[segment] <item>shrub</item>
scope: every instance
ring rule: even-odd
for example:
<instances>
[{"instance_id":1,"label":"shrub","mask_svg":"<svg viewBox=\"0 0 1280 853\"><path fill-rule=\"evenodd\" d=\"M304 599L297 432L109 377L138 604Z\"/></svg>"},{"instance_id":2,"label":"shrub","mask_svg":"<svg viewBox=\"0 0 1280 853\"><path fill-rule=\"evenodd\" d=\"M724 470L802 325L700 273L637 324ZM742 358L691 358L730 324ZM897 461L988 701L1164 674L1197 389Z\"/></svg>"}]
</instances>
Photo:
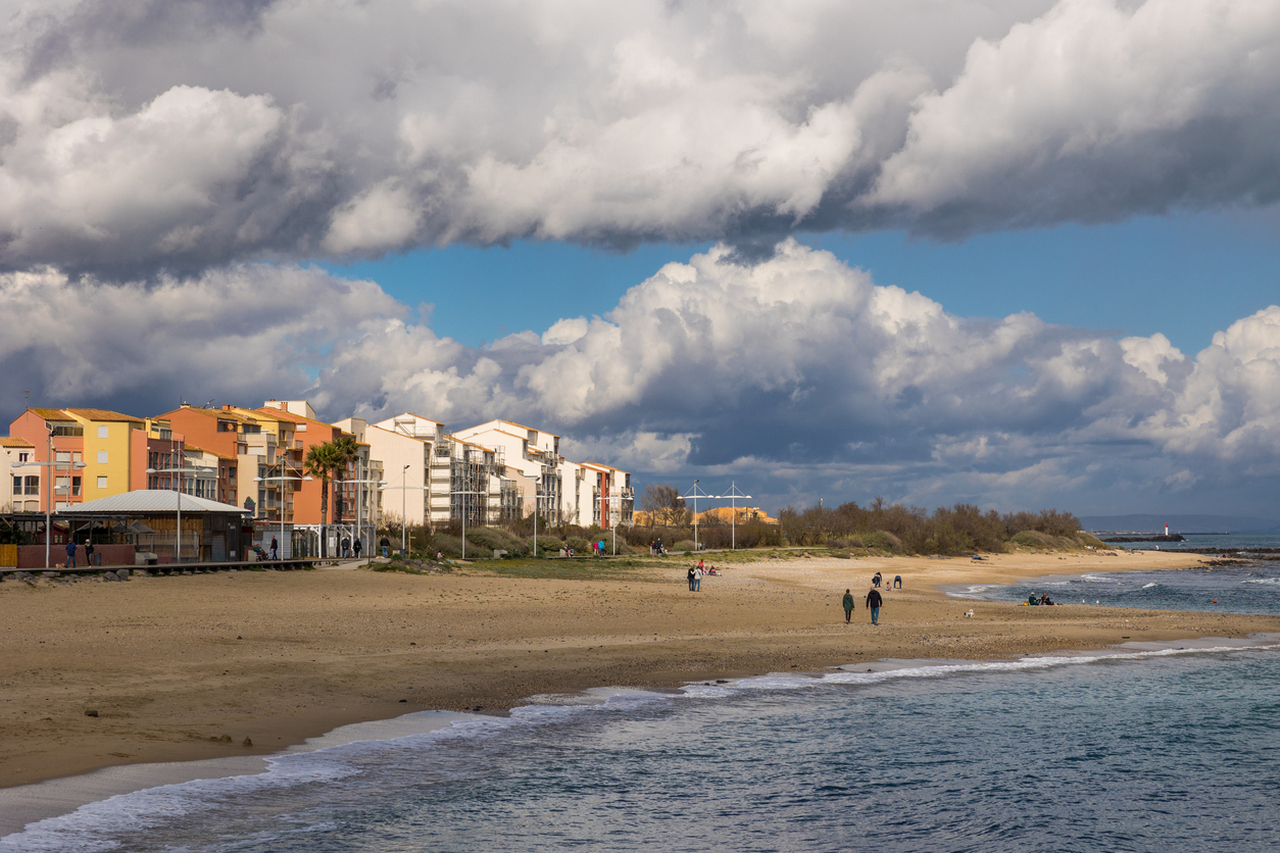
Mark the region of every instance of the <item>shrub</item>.
<instances>
[{"instance_id":1,"label":"shrub","mask_svg":"<svg viewBox=\"0 0 1280 853\"><path fill-rule=\"evenodd\" d=\"M1053 538L1047 534L1033 530L1024 530L1014 535L1011 541L1017 545L1035 549L1051 549L1054 545Z\"/></svg>"},{"instance_id":2,"label":"shrub","mask_svg":"<svg viewBox=\"0 0 1280 853\"><path fill-rule=\"evenodd\" d=\"M491 554L493 550L502 549L511 552L516 552L529 550L523 541L515 536L499 528L482 527L467 530L467 540L469 545L473 544L485 549Z\"/></svg>"},{"instance_id":3,"label":"shrub","mask_svg":"<svg viewBox=\"0 0 1280 853\"><path fill-rule=\"evenodd\" d=\"M695 549L695 543L691 540L682 540L671 546L670 550L674 552L693 552Z\"/></svg>"}]
</instances>

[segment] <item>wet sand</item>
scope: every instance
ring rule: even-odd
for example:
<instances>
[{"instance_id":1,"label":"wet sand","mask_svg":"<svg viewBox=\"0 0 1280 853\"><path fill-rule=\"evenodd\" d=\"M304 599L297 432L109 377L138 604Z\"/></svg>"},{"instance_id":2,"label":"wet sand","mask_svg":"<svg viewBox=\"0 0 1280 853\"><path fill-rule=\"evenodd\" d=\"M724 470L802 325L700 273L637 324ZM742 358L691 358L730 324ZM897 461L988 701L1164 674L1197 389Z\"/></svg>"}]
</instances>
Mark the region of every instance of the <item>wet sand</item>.
<instances>
[{"instance_id":1,"label":"wet sand","mask_svg":"<svg viewBox=\"0 0 1280 853\"><path fill-rule=\"evenodd\" d=\"M501 712L531 696L602 686L673 686L690 681L827 667L886 658L992 659L1117 644L1280 631L1280 617L1146 611L1076 605L1042 608L949 599L939 585L1007 582L1053 574L1187 567L1200 564L1198 556L1150 552L1072 555L994 555L987 560L906 558L765 560L729 565L722 576L705 578L700 593L688 592L683 557L608 580L527 580L493 576L477 570L417 576L366 571L253 572L69 584L3 582L0 593L0 788L73 775L112 765L208 759L272 753L345 724L431 709ZM871 626L862 600L874 572L903 576L905 589L888 591L879 626ZM851 587L860 605L846 626L840 598Z\"/></svg>"}]
</instances>

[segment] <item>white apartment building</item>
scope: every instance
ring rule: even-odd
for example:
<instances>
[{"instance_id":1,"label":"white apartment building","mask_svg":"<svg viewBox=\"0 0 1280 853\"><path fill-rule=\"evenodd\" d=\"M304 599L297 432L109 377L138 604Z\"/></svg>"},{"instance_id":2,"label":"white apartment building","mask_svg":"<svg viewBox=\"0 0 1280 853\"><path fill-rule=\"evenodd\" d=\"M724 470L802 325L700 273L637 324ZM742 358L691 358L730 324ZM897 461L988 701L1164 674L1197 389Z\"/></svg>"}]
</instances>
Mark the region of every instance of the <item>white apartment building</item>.
<instances>
[{"instance_id":1,"label":"white apartment building","mask_svg":"<svg viewBox=\"0 0 1280 853\"><path fill-rule=\"evenodd\" d=\"M564 518L567 523L605 528L621 525L629 526L633 522L634 496L629 473L612 467L595 463L577 463L566 461L564 465Z\"/></svg>"},{"instance_id":2,"label":"white apartment building","mask_svg":"<svg viewBox=\"0 0 1280 853\"><path fill-rule=\"evenodd\" d=\"M516 481L506 475L498 450L445 432L443 423L411 413L403 413L372 425L354 417L336 424L369 445L371 458L382 462L382 477L387 480L383 500L383 513L403 514L407 524L446 525L465 518L468 525L480 525L515 516L519 511L519 489Z\"/></svg>"},{"instance_id":3,"label":"white apartment building","mask_svg":"<svg viewBox=\"0 0 1280 853\"><path fill-rule=\"evenodd\" d=\"M554 524L561 523L564 516L562 481L564 459L559 454L560 436L509 421L494 420L456 432L457 437L496 449L500 462L519 473L519 483L529 489L522 492L521 516L529 516L538 507L540 515Z\"/></svg>"}]
</instances>

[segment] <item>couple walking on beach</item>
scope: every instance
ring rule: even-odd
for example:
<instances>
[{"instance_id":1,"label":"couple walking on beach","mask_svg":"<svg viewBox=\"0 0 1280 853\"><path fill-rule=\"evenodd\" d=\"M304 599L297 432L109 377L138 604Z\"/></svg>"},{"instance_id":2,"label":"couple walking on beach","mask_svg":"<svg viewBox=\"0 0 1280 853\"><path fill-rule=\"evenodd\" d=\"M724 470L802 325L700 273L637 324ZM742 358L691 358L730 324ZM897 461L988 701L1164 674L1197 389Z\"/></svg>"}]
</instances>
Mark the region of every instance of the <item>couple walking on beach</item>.
<instances>
[{"instance_id":1,"label":"couple walking on beach","mask_svg":"<svg viewBox=\"0 0 1280 853\"><path fill-rule=\"evenodd\" d=\"M873 625L878 625L878 617L880 608L883 604L883 599L879 591L873 586L869 590L865 600L866 606L871 610L871 621ZM851 593L851 589L847 588L842 602L846 618L846 624L851 622L852 611L855 607L855 600Z\"/></svg>"}]
</instances>

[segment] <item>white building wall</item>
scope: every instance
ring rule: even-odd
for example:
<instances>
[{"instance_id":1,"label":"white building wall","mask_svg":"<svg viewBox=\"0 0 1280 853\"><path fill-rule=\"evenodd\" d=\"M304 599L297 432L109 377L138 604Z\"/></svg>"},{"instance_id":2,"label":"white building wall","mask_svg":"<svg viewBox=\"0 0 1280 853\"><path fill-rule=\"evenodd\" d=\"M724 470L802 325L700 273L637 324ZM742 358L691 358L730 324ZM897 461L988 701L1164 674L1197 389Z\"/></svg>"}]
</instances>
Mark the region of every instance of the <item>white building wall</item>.
<instances>
[{"instance_id":1,"label":"white building wall","mask_svg":"<svg viewBox=\"0 0 1280 853\"><path fill-rule=\"evenodd\" d=\"M365 441L369 446L370 459L381 463L381 478L388 481L382 492L381 507L384 514L402 515L408 525L421 525L427 522L428 493L421 488L430 482L429 458L431 445L422 439L387 429L379 424L367 426L364 432Z\"/></svg>"}]
</instances>

